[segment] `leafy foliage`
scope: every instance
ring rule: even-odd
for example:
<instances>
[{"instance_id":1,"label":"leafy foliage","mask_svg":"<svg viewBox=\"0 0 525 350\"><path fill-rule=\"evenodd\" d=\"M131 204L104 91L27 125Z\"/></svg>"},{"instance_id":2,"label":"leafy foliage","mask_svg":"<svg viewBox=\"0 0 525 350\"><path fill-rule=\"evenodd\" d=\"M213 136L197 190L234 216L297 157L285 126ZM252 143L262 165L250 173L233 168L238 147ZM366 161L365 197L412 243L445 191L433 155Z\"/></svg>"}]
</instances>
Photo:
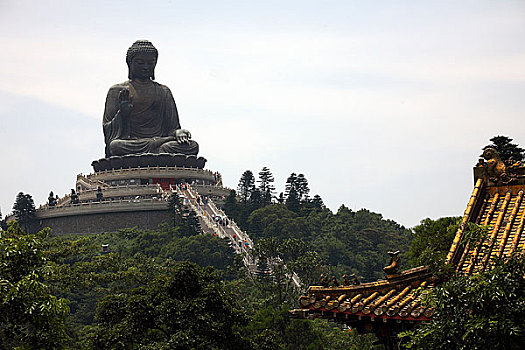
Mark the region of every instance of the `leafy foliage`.
<instances>
[{"instance_id":1,"label":"leafy foliage","mask_svg":"<svg viewBox=\"0 0 525 350\"><path fill-rule=\"evenodd\" d=\"M8 227L6 220L2 218L2 215L0 210L0 231L5 231L9 228Z\"/></svg>"},{"instance_id":2,"label":"leafy foliage","mask_svg":"<svg viewBox=\"0 0 525 350\"><path fill-rule=\"evenodd\" d=\"M246 204L252 195L255 189L255 179L252 171L250 170L246 170L242 175L239 181L238 188L238 193L241 198L243 203Z\"/></svg>"},{"instance_id":3,"label":"leafy foliage","mask_svg":"<svg viewBox=\"0 0 525 350\"><path fill-rule=\"evenodd\" d=\"M200 224L196 215L194 211L185 207L182 203L178 195L175 193L170 196L168 203L169 211L173 220L174 227L178 227L180 232L187 236L192 236L201 233L201 229Z\"/></svg>"},{"instance_id":4,"label":"leafy foliage","mask_svg":"<svg viewBox=\"0 0 525 350\"><path fill-rule=\"evenodd\" d=\"M297 272L305 285L314 284L322 273L340 274L360 272L361 281L382 277L381 268L386 259L385 251L407 247L411 232L392 221L365 210L354 212L343 206L335 214L325 207L320 196L309 197L308 182L303 174L293 175L279 204L273 204L273 175L265 166L259 174L258 187L250 170L244 173L239 186L239 202L235 190L226 198L225 209L255 240L254 250L260 259L259 274L254 277L245 275L238 258L225 240L202 234L178 196L172 197L170 203L174 227L165 227L156 231L130 229L95 235L50 237L45 239L43 258L55 264L54 274L47 276L50 293L70 300L71 313L65 326L70 337L62 340L60 346L88 349L192 349L314 349L371 348L372 337L361 337L320 320L315 322L287 318L287 310L296 306L298 290L290 283L291 272ZM297 199L295 207L290 205L290 193Z\"/></svg>"},{"instance_id":5,"label":"leafy foliage","mask_svg":"<svg viewBox=\"0 0 525 350\"><path fill-rule=\"evenodd\" d=\"M47 231L42 231L35 235L31 234L25 234L16 223L9 225L7 230L3 232L0 238L0 349L11 349L15 348L28 349L57 349L62 347L66 338L65 320L69 312L67 300L58 298L51 294L51 288L46 281L55 271L54 266L46 260L42 251L43 241L48 233Z\"/></svg>"},{"instance_id":6,"label":"leafy foliage","mask_svg":"<svg viewBox=\"0 0 525 350\"><path fill-rule=\"evenodd\" d=\"M264 166L258 174L260 179L256 181L260 183L258 189L261 195L262 199L262 205L268 205L272 203L272 199L275 193L274 180L273 174L271 172L268 167Z\"/></svg>"},{"instance_id":7,"label":"leafy foliage","mask_svg":"<svg viewBox=\"0 0 525 350\"><path fill-rule=\"evenodd\" d=\"M36 211L35 205L32 196L28 194L24 194L23 192L19 192L15 200L13 208L13 214L16 218L20 225L22 225L25 231L29 233L34 233L35 229L34 227Z\"/></svg>"},{"instance_id":8,"label":"leafy foliage","mask_svg":"<svg viewBox=\"0 0 525 350\"><path fill-rule=\"evenodd\" d=\"M72 313L69 322L73 339L69 343L72 348L97 349L141 348L148 349L179 348L294 349L339 349L327 341L338 337L338 344L353 344L351 349L366 348L354 344L368 344L370 339L345 332L330 326L318 327L310 322L287 318L287 310L296 304L296 296L284 275L288 270L278 271L278 277L269 276L253 279L241 274L232 274L239 269L235 259L222 259L223 263L214 262L220 270L204 269L182 262L176 264L174 260L191 259L205 265L214 253L213 245L218 249L217 258L228 253L220 249L223 240L207 235L184 237L175 230L145 231L127 229L119 232L79 237L53 237L46 242L46 257L58 263L59 276L54 278L54 286L70 299ZM290 239L283 242L274 240L266 245L262 239L257 249L266 256L281 257L292 263L311 256L305 251L304 242L296 239ZM215 332L229 336L229 342L225 345L223 335L216 337ZM101 244L108 244L110 253L102 252ZM186 249L185 242L192 242L192 249ZM208 315L208 302L213 304ZM218 272L230 277L225 280ZM97 317L92 313L97 309ZM177 271L184 272L181 277ZM299 264L291 267L298 269Z\"/></svg>"},{"instance_id":9,"label":"leafy foliage","mask_svg":"<svg viewBox=\"0 0 525 350\"><path fill-rule=\"evenodd\" d=\"M407 341L406 347L416 349L456 349L460 350L491 349L521 349L525 341L525 260L523 256L515 256L506 261L499 260L493 270L471 276L462 276L447 282L433 290L425 299L426 304L435 308L435 313L431 321L412 331L401 334Z\"/></svg>"},{"instance_id":10,"label":"leafy foliage","mask_svg":"<svg viewBox=\"0 0 525 350\"><path fill-rule=\"evenodd\" d=\"M383 278L382 267L389 261L386 253L390 250L399 250L406 251L411 238L411 231L390 220L384 220L380 214L373 213L365 209L354 212L343 206L334 214L326 208L319 194L310 199L308 182L303 174L292 173L287 180L285 193L276 201L280 204L263 205L258 207L249 203L245 204L242 198L237 202L234 191L227 197L225 207L226 213L232 218L256 240L264 238L275 238L280 241L293 238L302 240L308 251L315 252L323 263L328 266L332 274L358 273L362 281ZM300 277L313 282L315 277L308 274L305 267ZM312 269L318 277L322 269ZM241 183L246 176L246 171L241 178Z\"/></svg>"},{"instance_id":11,"label":"leafy foliage","mask_svg":"<svg viewBox=\"0 0 525 350\"><path fill-rule=\"evenodd\" d=\"M258 309L254 315L250 323L244 328L243 332L251 339L255 349L266 350L282 350L286 349L293 350L307 349L316 350L349 350L378 349L372 345L375 339L374 335L359 335L349 330L343 330L333 323L329 323L325 320L318 319L313 321L307 320L291 319L287 317L287 307L274 307L266 306Z\"/></svg>"},{"instance_id":12,"label":"leafy foliage","mask_svg":"<svg viewBox=\"0 0 525 350\"><path fill-rule=\"evenodd\" d=\"M343 206L334 214L326 208L320 211L311 210L306 217L289 210L284 205L274 204L254 211L250 216L246 227L252 238L258 239L271 237L281 241L292 238L304 240L304 246L309 250L318 253L323 262L328 265L334 274L358 273L361 280L374 280L383 277L382 268L387 261L386 251L399 249L407 250L411 236L411 232L393 221L389 220L384 220L380 214L372 213L364 209L355 212ZM306 276L302 273L301 277L314 281L314 276Z\"/></svg>"},{"instance_id":13,"label":"leafy foliage","mask_svg":"<svg viewBox=\"0 0 525 350\"><path fill-rule=\"evenodd\" d=\"M423 266L429 266L434 272L438 272L444 264L445 259L458 227L459 217L444 217L434 220L427 218L421 221L419 225L413 228L413 238L407 256L409 262L412 267Z\"/></svg>"},{"instance_id":14,"label":"leafy foliage","mask_svg":"<svg viewBox=\"0 0 525 350\"><path fill-rule=\"evenodd\" d=\"M144 286L130 290L129 293L107 296L97 306L97 325L92 336L94 349L128 349L148 347L158 349L224 349L228 348L247 349L250 343L243 339L236 330L236 326L244 321L244 315L234 308L234 296L226 290L218 275L211 269L201 268L192 263L184 262L176 265Z\"/></svg>"}]
</instances>

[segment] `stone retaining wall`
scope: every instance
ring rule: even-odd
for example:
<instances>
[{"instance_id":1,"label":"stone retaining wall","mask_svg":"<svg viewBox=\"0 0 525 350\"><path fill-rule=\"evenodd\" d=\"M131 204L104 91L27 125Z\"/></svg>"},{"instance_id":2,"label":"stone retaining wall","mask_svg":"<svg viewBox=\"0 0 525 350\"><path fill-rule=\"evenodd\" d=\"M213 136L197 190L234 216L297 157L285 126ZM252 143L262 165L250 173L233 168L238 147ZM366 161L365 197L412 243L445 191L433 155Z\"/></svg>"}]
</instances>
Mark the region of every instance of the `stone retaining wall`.
<instances>
[{"instance_id":1,"label":"stone retaining wall","mask_svg":"<svg viewBox=\"0 0 525 350\"><path fill-rule=\"evenodd\" d=\"M125 228L137 227L143 229L155 229L164 223L170 223L171 219L169 212L166 210L152 210L148 211L113 212L77 215L44 218L40 219L40 223L41 227L50 227L53 235L93 233L110 232Z\"/></svg>"}]
</instances>

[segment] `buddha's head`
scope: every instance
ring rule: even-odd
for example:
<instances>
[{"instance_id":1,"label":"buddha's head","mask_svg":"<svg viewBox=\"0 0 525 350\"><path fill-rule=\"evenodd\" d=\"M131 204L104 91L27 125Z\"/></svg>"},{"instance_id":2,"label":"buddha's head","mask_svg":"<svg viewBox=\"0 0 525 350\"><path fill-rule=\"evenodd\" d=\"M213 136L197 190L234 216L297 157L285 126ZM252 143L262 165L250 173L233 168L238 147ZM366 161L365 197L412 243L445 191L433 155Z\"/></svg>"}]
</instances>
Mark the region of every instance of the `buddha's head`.
<instances>
[{"instance_id":1,"label":"buddha's head","mask_svg":"<svg viewBox=\"0 0 525 350\"><path fill-rule=\"evenodd\" d=\"M138 40L127 50L126 61L128 68L128 78L132 80L136 78L143 80L151 78L153 80L155 79L154 75L154 71L157 61L158 55L158 51L152 44L152 43L146 40Z\"/></svg>"}]
</instances>

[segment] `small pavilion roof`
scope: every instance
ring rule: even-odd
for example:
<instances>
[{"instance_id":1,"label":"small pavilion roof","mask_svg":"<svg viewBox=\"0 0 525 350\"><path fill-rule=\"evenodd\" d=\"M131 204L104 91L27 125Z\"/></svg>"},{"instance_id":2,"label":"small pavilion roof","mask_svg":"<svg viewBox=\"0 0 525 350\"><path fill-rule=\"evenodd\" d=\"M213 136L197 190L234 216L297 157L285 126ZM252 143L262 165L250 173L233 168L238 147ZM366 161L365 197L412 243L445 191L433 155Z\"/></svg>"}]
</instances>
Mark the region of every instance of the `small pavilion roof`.
<instances>
[{"instance_id":1,"label":"small pavilion roof","mask_svg":"<svg viewBox=\"0 0 525 350\"><path fill-rule=\"evenodd\" d=\"M357 285L333 287L311 286L308 290L307 296L301 296L299 300L303 313L317 312L330 313L334 317L339 313L343 315L363 317L402 319L409 320L428 320L434 311L421 305L421 297L436 283L427 267L420 267L407 270L397 275L391 276L387 279Z\"/></svg>"}]
</instances>

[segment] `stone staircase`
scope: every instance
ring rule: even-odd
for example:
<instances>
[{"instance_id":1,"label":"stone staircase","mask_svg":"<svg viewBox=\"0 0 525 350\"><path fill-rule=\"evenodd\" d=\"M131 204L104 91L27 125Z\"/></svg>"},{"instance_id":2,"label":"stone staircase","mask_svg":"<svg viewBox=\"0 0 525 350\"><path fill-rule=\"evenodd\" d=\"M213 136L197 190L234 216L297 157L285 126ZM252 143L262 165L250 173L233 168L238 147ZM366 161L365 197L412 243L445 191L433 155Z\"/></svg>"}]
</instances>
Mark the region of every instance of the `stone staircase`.
<instances>
[{"instance_id":1,"label":"stone staircase","mask_svg":"<svg viewBox=\"0 0 525 350\"><path fill-rule=\"evenodd\" d=\"M183 204L190 207L196 214L199 220L203 232L218 236L218 237L228 239L236 254L241 254L243 257L243 263L250 274L257 273L258 260L252 255L253 242L247 233L241 230L235 222L231 219L220 209L215 204L210 198L203 200L195 190L188 184L180 186L170 186L170 189L164 194L168 196L175 193L183 199ZM300 279L296 273L292 273L288 276L296 288L301 289L301 284ZM227 224L223 225L215 220L216 217L220 217L226 220Z\"/></svg>"},{"instance_id":2,"label":"stone staircase","mask_svg":"<svg viewBox=\"0 0 525 350\"><path fill-rule=\"evenodd\" d=\"M183 199L183 204L191 208L196 214L199 220L202 230L207 233L217 236L224 239L228 239L230 244L234 250L236 254L241 254L243 257L243 262L245 266L250 273L255 273L257 269L257 261L252 255L253 242L247 233L241 230L236 223L225 214L222 210L218 208L210 198L203 200L199 195L190 185L186 184L182 186L171 187L167 194L175 193ZM220 217L227 221L227 224L223 225L216 220L215 217Z\"/></svg>"}]
</instances>

